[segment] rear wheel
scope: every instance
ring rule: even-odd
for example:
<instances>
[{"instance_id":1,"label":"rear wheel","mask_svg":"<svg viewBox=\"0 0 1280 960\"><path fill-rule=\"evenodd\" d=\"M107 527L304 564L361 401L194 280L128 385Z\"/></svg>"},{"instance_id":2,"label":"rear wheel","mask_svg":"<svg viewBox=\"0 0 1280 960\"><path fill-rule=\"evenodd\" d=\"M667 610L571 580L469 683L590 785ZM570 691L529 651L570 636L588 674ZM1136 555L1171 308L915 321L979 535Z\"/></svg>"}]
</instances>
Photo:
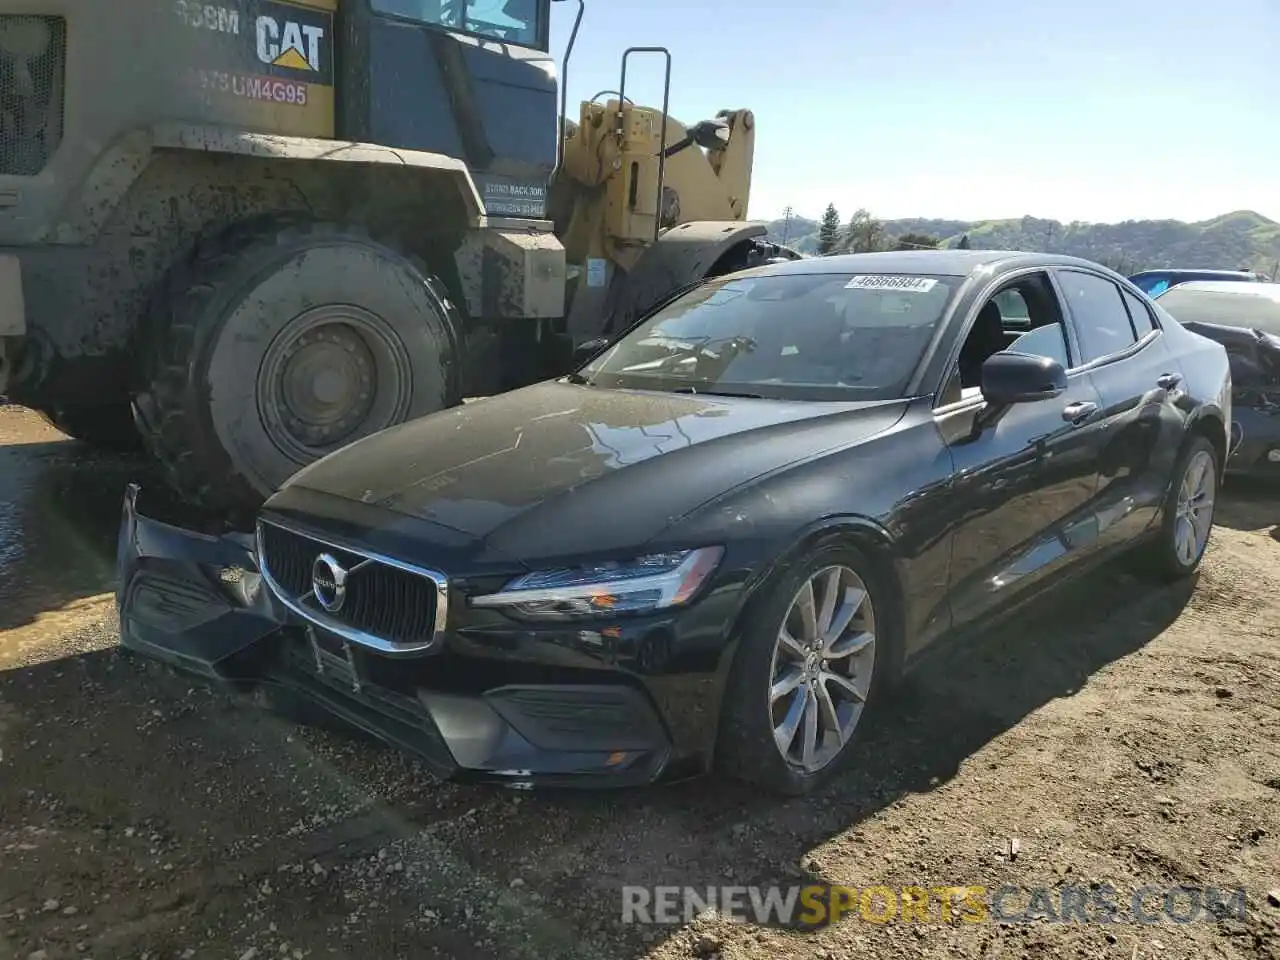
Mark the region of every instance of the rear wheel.
<instances>
[{"instance_id":1,"label":"rear wheel","mask_svg":"<svg viewBox=\"0 0 1280 960\"><path fill-rule=\"evenodd\" d=\"M893 669L893 623L889 596L877 567L860 551L844 544L823 546L777 581L744 634L726 687L725 714L717 746L718 763L725 772L783 794L800 795L816 789L842 768L851 754L851 745L867 713L877 701Z\"/></svg>"},{"instance_id":2,"label":"rear wheel","mask_svg":"<svg viewBox=\"0 0 1280 960\"><path fill-rule=\"evenodd\" d=\"M177 491L204 507L251 511L302 466L365 435L461 402L460 321L441 284L413 260L349 227L271 218L240 225L198 248L193 257L173 269L158 295L147 328L146 382L135 401L136 417L149 446L168 468Z\"/></svg>"},{"instance_id":3,"label":"rear wheel","mask_svg":"<svg viewBox=\"0 0 1280 960\"><path fill-rule=\"evenodd\" d=\"M1165 501L1161 526L1154 540L1146 546L1144 559L1146 570L1159 579L1175 580L1191 575L1199 566L1207 547L1212 527L1220 472L1217 452L1209 439L1194 435L1180 457L1174 472L1174 479Z\"/></svg>"}]
</instances>

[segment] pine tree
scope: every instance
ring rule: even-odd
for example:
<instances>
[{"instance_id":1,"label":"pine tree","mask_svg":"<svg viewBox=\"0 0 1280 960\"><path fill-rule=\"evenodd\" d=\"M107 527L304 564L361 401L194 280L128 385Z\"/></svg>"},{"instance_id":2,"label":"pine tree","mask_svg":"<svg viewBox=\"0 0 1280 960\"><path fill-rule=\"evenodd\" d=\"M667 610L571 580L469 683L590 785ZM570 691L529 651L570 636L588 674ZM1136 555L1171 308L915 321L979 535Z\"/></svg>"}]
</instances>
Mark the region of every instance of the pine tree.
<instances>
[{"instance_id":1,"label":"pine tree","mask_svg":"<svg viewBox=\"0 0 1280 960\"><path fill-rule=\"evenodd\" d=\"M967 233L962 236L956 248L966 250L970 249L970 241Z\"/></svg>"},{"instance_id":2,"label":"pine tree","mask_svg":"<svg viewBox=\"0 0 1280 960\"><path fill-rule=\"evenodd\" d=\"M824 213L820 224L818 244L818 253L822 256L827 256L836 252L839 245L840 218L837 210L833 204L829 204Z\"/></svg>"}]
</instances>

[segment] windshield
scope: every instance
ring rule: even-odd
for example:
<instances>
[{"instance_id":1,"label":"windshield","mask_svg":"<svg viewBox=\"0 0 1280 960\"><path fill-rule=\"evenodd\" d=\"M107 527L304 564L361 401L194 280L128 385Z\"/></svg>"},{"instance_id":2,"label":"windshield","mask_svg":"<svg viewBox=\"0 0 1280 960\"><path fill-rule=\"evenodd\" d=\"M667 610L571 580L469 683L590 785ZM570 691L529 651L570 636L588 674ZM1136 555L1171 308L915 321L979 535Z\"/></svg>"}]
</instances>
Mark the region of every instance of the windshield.
<instances>
[{"instance_id":1,"label":"windshield","mask_svg":"<svg viewBox=\"0 0 1280 960\"><path fill-rule=\"evenodd\" d=\"M1197 322L1261 330L1269 334L1280 335L1280 286L1268 291L1266 295L1235 293L1189 289L1175 286L1158 298L1158 304L1180 322Z\"/></svg>"},{"instance_id":2,"label":"windshield","mask_svg":"<svg viewBox=\"0 0 1280 960\"><path fill-rule=\"evenodd\" d=\"M373 9L378 12L433 24L519 45L547 50L545 7L548 0L372 0Z\"/></svg>"},{"instance_id":3,"label":"windshield","mask_svg":"<svg viewBox=\"0 0 1280 960\"><path fill-rule=\"evenodd\" d=\"M597 386L821 401L890 399L901 396L962 278L953 276L815 273L717 279L697 287L666 306L577 373L577 378Z\"/></svg>"}]
</instances>

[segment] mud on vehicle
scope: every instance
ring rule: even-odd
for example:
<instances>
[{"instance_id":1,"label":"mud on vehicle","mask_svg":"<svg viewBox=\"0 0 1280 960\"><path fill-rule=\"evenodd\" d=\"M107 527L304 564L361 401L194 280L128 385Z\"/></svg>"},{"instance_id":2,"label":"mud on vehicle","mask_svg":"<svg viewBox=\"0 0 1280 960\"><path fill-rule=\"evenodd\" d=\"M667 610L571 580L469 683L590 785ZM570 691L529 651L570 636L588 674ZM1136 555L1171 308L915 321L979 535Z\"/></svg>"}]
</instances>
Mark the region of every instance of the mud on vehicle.
<instances>
[{"instance_id":1,"label":"mud on vehicle","mask_svg":"<svg viewBox=\"0 0 1280 960\"><path fill-rule=\"evenodd\" d=\"M432 13L402 0L138 0L125 4L64 0L0 2L0 394L37 408L69 434L106 447L147 446L185 496L208 507L250 510L298 468L359 437L458 402L562 372L576 346L624 328L638 313L691 282L792 253L764 242L765 226L745 221L755 133L752 112L734 109L687 128L662 111L638 106L626 94L628 61L648 54L672 62L663 47L627 50L618 87L584 103L571 123L548 41L552 0L476 4L445 0Z\"/></svg>"}]
</instances>

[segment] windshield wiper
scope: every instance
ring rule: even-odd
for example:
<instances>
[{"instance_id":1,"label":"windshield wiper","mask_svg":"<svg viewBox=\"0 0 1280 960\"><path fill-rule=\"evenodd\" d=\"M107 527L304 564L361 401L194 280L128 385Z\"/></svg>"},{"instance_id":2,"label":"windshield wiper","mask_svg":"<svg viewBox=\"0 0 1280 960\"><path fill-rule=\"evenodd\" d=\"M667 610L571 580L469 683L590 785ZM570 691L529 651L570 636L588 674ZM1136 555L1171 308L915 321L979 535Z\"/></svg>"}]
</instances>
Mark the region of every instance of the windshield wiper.
<instances>
[{"instance_id":1,"label":"windshield wiper","mask_svg":"<svg viewBox=\"0 0 1280 960\"><path fill-rule=\"evenodd\" d=\"M591 381L580 374L574 372L566 375L565 379L568 383L576 385L591 385Z\"/></svg>"},{"instance_id":2,"label":"windshield wiper","mask_svg":"<svg viewBox=\"0 0 1280 960\"><path fill-rule=\"evenodd\" d=\"M677 394L720 396L738 398L763 399L762 395L752 393L724 390L704 389L692 387L684 387L669 391Z\"/></svg>"}]
</instances>

